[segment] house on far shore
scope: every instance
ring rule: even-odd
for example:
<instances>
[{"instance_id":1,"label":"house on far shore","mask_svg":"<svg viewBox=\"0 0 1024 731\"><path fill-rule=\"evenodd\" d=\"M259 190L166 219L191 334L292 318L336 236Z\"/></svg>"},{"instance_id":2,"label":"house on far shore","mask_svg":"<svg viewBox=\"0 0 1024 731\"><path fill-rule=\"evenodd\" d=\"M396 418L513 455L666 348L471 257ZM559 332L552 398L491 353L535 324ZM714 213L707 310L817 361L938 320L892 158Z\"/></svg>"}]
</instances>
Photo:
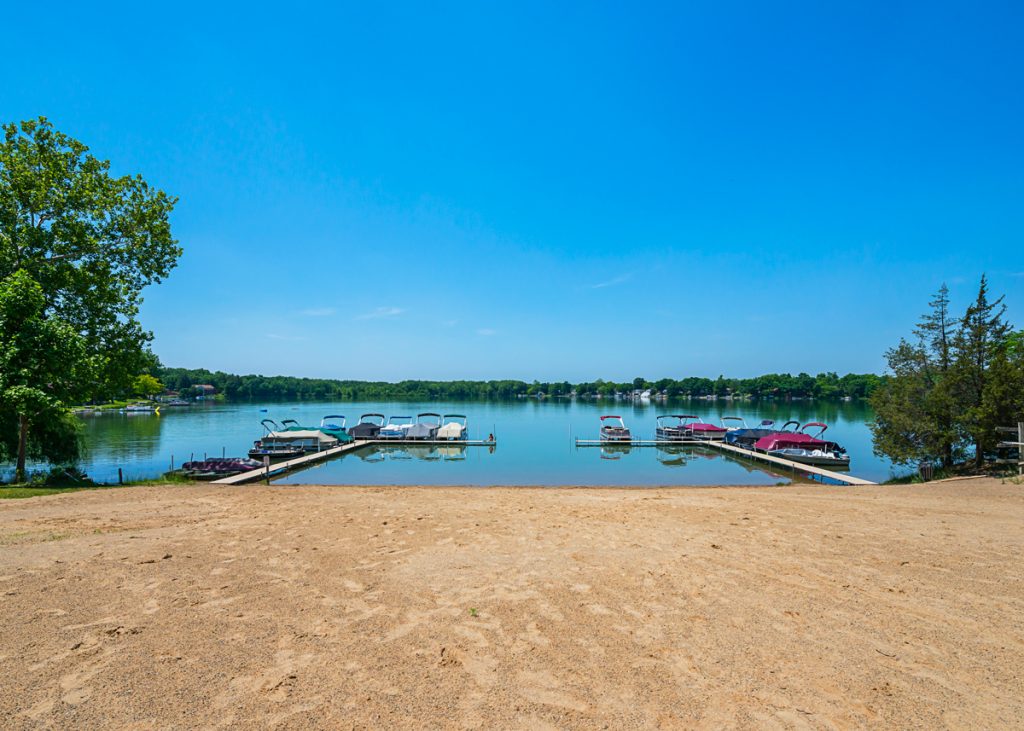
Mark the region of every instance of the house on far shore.
<instances>
[{"instance_id":1,"label":"house on far shore","mask_svg":"<svg viewBox=\"0 0 1024 731\"><path fill-rule=\"evenodd\" d=\"M164 403L180 399L180 393L179 391L167 389L155 399Z\"/></svg>"},{"instance_id":2,"label":"house on far shore","mask_svg":"<svg viewBox=\"0 0 1024 731\"><path fill-rule=\"evenodd\" d=\"M191 387L197 391L196 400L203 400L216 394L217 390L214 386L207 384L197 384Z\"/></svg>"}]
</instances>

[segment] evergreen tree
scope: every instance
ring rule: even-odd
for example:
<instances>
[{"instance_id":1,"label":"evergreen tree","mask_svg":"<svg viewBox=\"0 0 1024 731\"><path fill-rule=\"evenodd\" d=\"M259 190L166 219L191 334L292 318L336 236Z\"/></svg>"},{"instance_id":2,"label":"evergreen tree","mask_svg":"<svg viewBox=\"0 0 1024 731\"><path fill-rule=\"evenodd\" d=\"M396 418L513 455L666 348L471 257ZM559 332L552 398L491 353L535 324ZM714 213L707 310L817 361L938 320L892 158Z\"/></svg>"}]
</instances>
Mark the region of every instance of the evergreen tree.
<instances>
[{"instance_id":1,"label":"evergreen tree","mask_svg":"<svg viewBox=\"0 0 1024 731\"><path fill-rule=\"evenodd\" d=\"M954 337L955 360L953 366L953 398L960 413L959 425L962 432L975 446L975 462L979 467L983 464L985 451L993 448L997 440L996 428L1005 411L1000 405L992 402L994 396L1012 385L1012 370L1007 351L1010 328L1003 318L1006 308L1002 296L989 302L987 278L983 275L976 300L968 308ZM986 408L986 394L989 404Z\"/></svg>"}]
</instances>

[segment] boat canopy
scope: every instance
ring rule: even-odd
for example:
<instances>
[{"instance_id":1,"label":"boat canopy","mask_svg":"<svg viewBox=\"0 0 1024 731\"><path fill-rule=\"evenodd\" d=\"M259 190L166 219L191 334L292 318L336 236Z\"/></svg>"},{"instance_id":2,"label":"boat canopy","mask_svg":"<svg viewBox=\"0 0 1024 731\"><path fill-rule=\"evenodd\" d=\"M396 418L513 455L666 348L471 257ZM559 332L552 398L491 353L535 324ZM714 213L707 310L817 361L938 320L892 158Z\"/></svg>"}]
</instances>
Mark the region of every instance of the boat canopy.
<instances>
[{"instance_id":1,"label":"boat canopy","mask_svg":"<svg viewBox=\"0 0 1024 731\"><path fill-rule=\"evenodd\" d=\"M807 429L812 428L819 428L818 432L812 435L816 438L820 439L824 433L829 428L826 424L819 422L808 422L800 428L799 433L807 433Z\"/></svg>"},{"instance_id":2,"label":"boat canopy","mask_svg":"<svg viewBox=\"0 0 1024 731\"><path fill-rule=\"evenodd\" d=\"M407 434L408 438L413 439L429 439L435 437L441 424L442 418L440 414L428 412L417 414L416 423L409 428Z\"/></svg>"},{"instance_id":3,"label":"boat canopy","mask_svg":"<svg viewBox=\"0 0 1024 731\"><path fill-rule=\"evenodd\" d=\"M346 423L346 417L342 415L327 415L322 419L320 424L321 428L325 428L333 430L341 430L345 429ZM336 421L328 421L330 420L338 420Z\"/></svg>"},{"instance_id":4,"label":"boat canopy","mask_svg":"<svg viewBox=\"0 0 1024 731\"><path fill-rule=\"evenodd\" d=\"M758 439L754 445L755 449L765 452L791 448L798 449L809 449L834 450L840 447L834 442L821 440L802 433L776 433Z\"/></svg>"},{"instance_id":5,"label":"boat canopy","mask_svg":"<svg viewBox=\"0 0 1024 731\"><path fill-rule=\"evenodd\" d=\"M377 437L386 420L384 415L371 413L361 415L358 423L350 429L348 433L355 438L367 439Z\"/></svg>"}]
</instances>

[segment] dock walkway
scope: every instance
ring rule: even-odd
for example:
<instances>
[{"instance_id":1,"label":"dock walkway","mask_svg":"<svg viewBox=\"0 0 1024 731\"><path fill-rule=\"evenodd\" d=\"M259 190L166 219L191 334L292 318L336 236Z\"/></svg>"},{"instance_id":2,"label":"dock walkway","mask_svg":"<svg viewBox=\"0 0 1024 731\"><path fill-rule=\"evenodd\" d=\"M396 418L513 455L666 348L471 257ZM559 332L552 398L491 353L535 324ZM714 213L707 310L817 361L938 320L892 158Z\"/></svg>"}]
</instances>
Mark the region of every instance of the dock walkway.
<instances>
[{"instance_id":1,"label":"dock walkway","mask_svg":"<svg viewBox=\"0 0 1024 731\"><path fill-rule=\"evenodd\" d=\"M626 441L609 441L576 439L576 446L637 447L678 445L693 446L705 446L748 459L770 463L808 474L841 482L850 485L873 485L877 483L847 474L834 471L730 445L720 441L690 439L684 440L653 440L637 439Z\"/></svg>"},{"instance_id":2,"label":"dock walkway","mask_svg":"<svg viewBox=\"0 0 1024 731\"><path fill-rule=\"evenodd\" d=\"M475 446L496 446L496 441L480 440L416 440L394 439L374 439L370 440L357 440L321 451L309 453L293 459L270 464L268 468L261 468L233 475L213 481L211 484L222 485L237 485L279 475L301 467L308 466L357 449L373 445L406 446L416 445Z\"/></svg>"}]
</instances>

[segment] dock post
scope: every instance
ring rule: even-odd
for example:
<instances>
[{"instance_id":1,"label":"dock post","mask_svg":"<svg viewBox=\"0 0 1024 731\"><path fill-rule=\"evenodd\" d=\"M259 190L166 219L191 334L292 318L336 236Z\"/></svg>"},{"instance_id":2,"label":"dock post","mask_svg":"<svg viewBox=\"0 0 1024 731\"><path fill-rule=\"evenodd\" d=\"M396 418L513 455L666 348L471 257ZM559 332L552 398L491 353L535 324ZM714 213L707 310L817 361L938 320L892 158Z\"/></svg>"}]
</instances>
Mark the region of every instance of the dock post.
<instances>
[{"instance_id":1,"label":"dock post","mask_svg":"<svg viewBox=\"0 0 1024 731\"><path fill-rule=\"evenodd\" d=\"M121 485L123 484L123 477L122 468L118 468L118 484Z\"/></svg>"},{"instance_id":2,"label":"dock post","mask_svg":"<svg viewBox=\"0 0 1024 731\"><path fill-rule=\"evenodd\" d=\"M170 471L174 471L174 456L172 452L170 459Z\"/></svg>"}]
</instances>

